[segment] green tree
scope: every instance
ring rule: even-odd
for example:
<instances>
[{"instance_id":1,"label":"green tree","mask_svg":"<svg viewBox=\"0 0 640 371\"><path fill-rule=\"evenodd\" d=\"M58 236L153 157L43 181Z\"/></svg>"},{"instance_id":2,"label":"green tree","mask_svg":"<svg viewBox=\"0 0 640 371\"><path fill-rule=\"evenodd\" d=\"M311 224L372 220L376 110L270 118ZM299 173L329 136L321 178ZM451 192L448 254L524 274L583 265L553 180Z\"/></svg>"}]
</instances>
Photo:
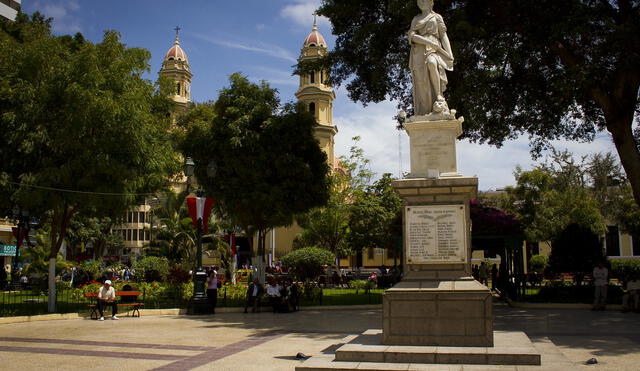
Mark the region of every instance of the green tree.
<instances>
[{"instance_id":1,"label":"green tree","mask_svg":"<svg viewBox=\"0 0 640 371\"><path fill-rule=\"evenodd\" d=\"M50 246L49 233L50 226L44 225L36 231L34 244L30 244L23 249L23 254L20 259L28 262L25 268L24 274L28 276L33 276L37 278L38 284L42 284L47 281L49 272L48 263L49 265ZM70 264L62 259L62 254L58 253L58 259L56 262L54 276L59 274L64 270L70 267Z\"/></svg>"},{"instance_id":2,"label":"green tree","mask_svg":"<svg viewBox=\"0 0 640 371\"><path fill-rule=\"evenodd\" d=\"M402 200L390 185L393 180L391 174L387 173L363 192L359 192L352 205L349 221L350 231L349 240L350 247L355 251L360 251L365 248L375 247L395 250L395 242L401 233Z\"/></svg>"},{"instance_id":3,"label":"green tree","mask_svg":"<svg viewBox=\"0 0 640 371\"><path fill-rule=\"evenodd\" d=\"M74 249L79 248L84 244L86 246L90 244L93 248L94 254L93 258L100 257L107 255L120 255L124 245L124 241L121 234L115 234L111 232L114 225L114 219L107 217L99 218L76 214L71 220L66 237L66 243Z\"/></svg>"},{"instance_id":4,"label":"green tree","mask_svg":"<svg viewBox=\"0 0 640 371\"><path fill-rule=\"evenodd\" d=\"M143 75L149 68L149 51L137 48L126 48L117 32L107 30L102 41L95 44L86 41L81 35L56 37L51 35L50 22L38 14L30 17L20 14L15 23L1 22L0 27L0 73L3 77L0 86L0 120L4 134L0 139L0 147L12 149L0 152L2 190L8 194L3 200L18 203L41 215L50 212L49 297L49 311L55 311L55 288L54 271L58 252L65 238L69 224L74 215L81 214L99 217L123 213L128 206L139 202L142 195L154 192L165 186L167 177L178 169L179 163L169 141L169 110L172 106L164 91L156 89Z\"/></svg>"},{"instance_id":5,"label":"green tree","mask_svg":"<svg viewBox=\"0 0 640 371\"><path fill-rule=\"evenodd\" d=\"M284 265L290 268L292 272L299 280L306 281L314 280L323 273L323 266L333 264L336 256L327 250L315 247L307 247L305 248L297 249L284 256L282 260Z\"/></svg>"},{"instance_id":6,"label":"green tree","mask_svg":"<svg viewBox=\"0 0 640 371\"><path fill-rule=\"evenodd\" d=\"M348 221L350 209L346 183L346 176L341 173L334 173L331 176L330 196L327 205L315 208L304 214L297 217L297 222L303 230L300 237L301 242L304 247L313 246L325 249L339 256L344 256L349 254L347 240L349 233Z\"/></svg>"},{"instance_id":7,"label":"green tree","mask_svg":"<svg viewBox=\"0 0 640 371\"><path fill-rule=\"evenodd\" d=\"M640 206L640 129L632 129L638 121L640 76L640 36L640 2L633 0L598 1L584 0L554 0L526 1L496 0L436 0L435 8L445 19L455 58L455 70L448 74L449 83L447 93L449 105L465 115L465 138L498 146L523 133L530 134L533 153L538 154L554 139L591 141L598 132L606 130L612 135L617 151L630 182L636 203ZM317 13L330 18L337 39L335 48L321 64L330 69L332 84L346 83L350 99L364 103L395 99L401 106L410 107L411 85L408 66L409 44L405 36L411 20L419 11L414 0L324 0ZM315 65L300 65L298 73L319 67Z\"/></svg>"},{"instance_id":8,"label":"green tree","mask_svg":"<svg viewBox=\"0 0 640 371\"><path fill-rule=\"evenodd\" d=\"M184 153L193 159L196 165L195 172L199 183L216 201L221 212L235 224L241 226L249 235L258 232L258 266L262 268L265 253L264 238L268 229L292 224L295 216L327 202L329 185L327 160L313 135L315 120L303 107L288 104L281 108L276 91L265 82L253 84L237 72L230 76L230 86L221 90L214 107L215 115L207 130L190 129L187 135L189 139L183 143ZM215 168L215 178L211 176Z\"/></svg>"}]
</instances>

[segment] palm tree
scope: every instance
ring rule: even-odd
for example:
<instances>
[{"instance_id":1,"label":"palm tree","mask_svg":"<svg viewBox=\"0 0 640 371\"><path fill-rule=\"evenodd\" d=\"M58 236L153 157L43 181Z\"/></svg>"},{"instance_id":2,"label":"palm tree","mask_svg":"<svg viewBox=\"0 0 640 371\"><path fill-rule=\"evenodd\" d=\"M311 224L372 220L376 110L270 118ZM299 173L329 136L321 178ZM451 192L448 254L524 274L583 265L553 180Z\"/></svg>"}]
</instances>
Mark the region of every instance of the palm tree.
<instances>
[{"instance_id":1,"label":"palm tree","mask_svg":"<svg viewBox=\"0 0 640 371\"><path fill-rule=\"evenodd\" d=\"M168 190L160 201L159 206L153 209L154 229L155 239L145 251L147 255L164 256L174 263L182 265L188 265L191 269L195 268L197 255L196 242L196 232L192 224L192 220L188 213L185 200L189 193L185 191L178 193ZM211 242L203 242L203 252L210 253L215 249L216 239L212 237Z\"/></svg>"}]
</instances>

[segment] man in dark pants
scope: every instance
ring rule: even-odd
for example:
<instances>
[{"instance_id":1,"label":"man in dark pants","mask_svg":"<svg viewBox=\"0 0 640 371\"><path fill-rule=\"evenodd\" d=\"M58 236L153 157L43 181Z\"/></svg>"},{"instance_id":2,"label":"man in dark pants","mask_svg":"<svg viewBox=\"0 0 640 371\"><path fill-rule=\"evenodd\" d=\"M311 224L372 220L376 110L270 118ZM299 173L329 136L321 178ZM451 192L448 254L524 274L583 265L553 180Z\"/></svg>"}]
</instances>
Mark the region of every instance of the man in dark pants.
<instances>
[{"instance_id":1,"label":"man in dark pants","mask_svg":"<svg viewBox=\"0 0 640 371\"><path fill-rule=\"evenodd\" d=\"M264 292L264 287L260 284L259 279L255 277L252 284L250 284L247 291L245 304L244 313L248 313L246 312L250 304L252 307L252 312L259 311L260 299Z\"/></svg>"},{"instance_id":2,"label":"man in dark pants","mask_svg":"<svg viewBox=\"0 0 640 371\"><path fill-rule=\"evenodd\" d=\"M116 316L117 312L117 308L116 297L115 289L111 286L112 282L109 280L105 280L103 286L99 289L97 301L98 310L100 315L99 320L104 322L104 307L112 306L112 320L116 320L120 319Z\"/></svg>"}]
</instances>

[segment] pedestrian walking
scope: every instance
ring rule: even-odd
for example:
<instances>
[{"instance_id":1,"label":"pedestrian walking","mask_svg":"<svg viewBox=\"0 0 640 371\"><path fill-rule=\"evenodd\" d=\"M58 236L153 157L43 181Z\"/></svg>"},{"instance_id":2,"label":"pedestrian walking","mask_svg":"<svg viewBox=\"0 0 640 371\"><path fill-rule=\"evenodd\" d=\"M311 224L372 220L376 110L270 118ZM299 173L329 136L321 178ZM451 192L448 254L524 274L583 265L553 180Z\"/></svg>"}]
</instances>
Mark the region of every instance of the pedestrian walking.
<instances>
[{"instance_id":1,"label":"pedestrian walking","mask_svg":"<svg viewBox=\"0 0 640 371\"><path fill-rule=\"evenodd\" d=\"M210 305L210 313L215 315L215 308L217 304L217 290L220 285L217 275L217 267L213 267L207 279L207 298Z\"/></svg>"},{"instance_id":2,"label":"pedestrian walking","mask_svg":"<svg viewBox=\"0 0 640 371\"><path fill-rule=\"evenodd\" d=\"M606 306L607 295L608 275L608 270L601 261L594 269L593 272L593 278L595 290L594 291L594 301L592 310L605 310Z\"/></svg>"}]
</instances>

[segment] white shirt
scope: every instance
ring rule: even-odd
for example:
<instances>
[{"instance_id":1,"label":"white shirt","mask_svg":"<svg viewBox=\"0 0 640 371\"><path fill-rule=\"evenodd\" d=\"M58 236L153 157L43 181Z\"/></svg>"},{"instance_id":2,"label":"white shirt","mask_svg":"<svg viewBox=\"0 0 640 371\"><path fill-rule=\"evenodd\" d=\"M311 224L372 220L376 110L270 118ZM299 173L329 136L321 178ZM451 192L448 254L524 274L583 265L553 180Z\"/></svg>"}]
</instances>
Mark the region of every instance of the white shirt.
<instances>
[{"instance_id":1,"label":"white shirt","mask_svg":"<svg viewBox=\"0 0 640 371\"><path fill-rule=\"evenodd\" d=\"M275 284L277 285L268 285L267 288L267 294L270 296L280 297L281 296L280 292L280 288L279 285Z\"/></svg>"},{"instance_id":2,"label":"white shirt","mask_svg":"<svg viewBox=\"0 0 640 371\"><path fill-rule=\"evenodd\" d=\"M631 291L632 290L640 290L640 281L636 279L636 280L629 281L627 284L627 290Z\"/></svg>"},{"instance_id":3,"label":"white shirt","mask_svg":"<svg viewBox=\"0 0 640 371\"><path fill-rule=\"evenodd\" d=\"M108 301L112 301L116 299L116 294L115 290L113 286L110 286L107 290L106 286L102 286L99 291L98 296L99 299L108 300Z\"/></svg>"},{"instance_id":4,"label":"white shirt","mask_svg":"<svg viewBox=\"0 0 640 371\"><path fill-rule=\"evenodd\" d=\"M598 268L600 267L595 267L593 271L593 275L594 283L595 286L603 286L607 285L608 281L607 276L608 278L608 271L606 267Z\"/></svg>"}]
</instances>

